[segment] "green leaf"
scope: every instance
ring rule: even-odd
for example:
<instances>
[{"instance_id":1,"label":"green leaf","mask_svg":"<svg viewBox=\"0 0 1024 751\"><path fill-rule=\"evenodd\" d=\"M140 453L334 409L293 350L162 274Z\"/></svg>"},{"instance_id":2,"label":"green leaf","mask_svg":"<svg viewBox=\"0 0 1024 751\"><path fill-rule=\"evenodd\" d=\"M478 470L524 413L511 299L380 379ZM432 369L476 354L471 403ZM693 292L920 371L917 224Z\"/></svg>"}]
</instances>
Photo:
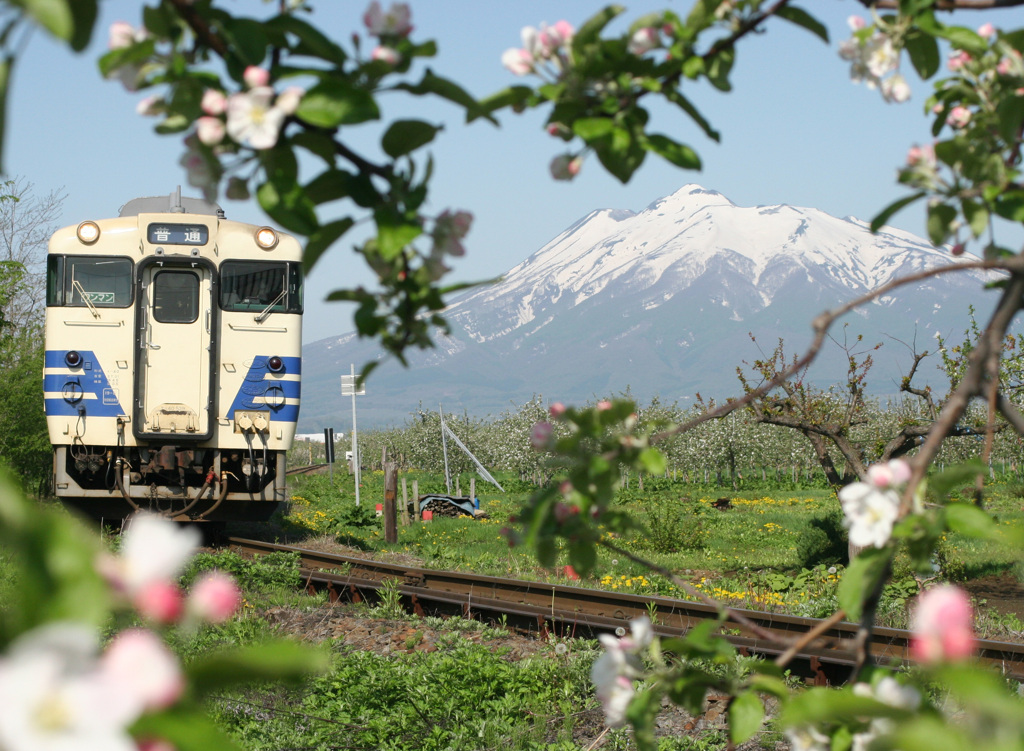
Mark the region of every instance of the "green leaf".
<instances>
[{"instance_id":1,"label":"green leaf","mask_svg":"<svg viewBox=\"0 0 1024 751\"><path fill-rule=\"evenodd\" d=\"M484 106L459 85L448 79L436 75L428 68L418 84L412 85L402 83L395 86L396 89L403 90L416 95L433 94L461 106L466 110L468 122L480 117L484 117L497 125L497 121L490 115L491 110Z\"/></svg>"},{"instance_id":2,"label":"green leaf","mask_svg":"<svg viewBox=\"0 0 1024 751\"><path fill-rule=\"evenodd\" d=\"M945 500L951 491L967 483L973 483L978 474L985 471L985 464L979 459L975 458L960 464L949 466L930 478L928 482L930 490L941 500Z\"/></svg>"},{"instance_id":3,"label":"green leaf","mask_svg":"<svg viewBox=\"0 0 1024 751\"><path fill-rule=\"evenodd\" d=\"M588 143L599 138L607 137L616 127L614 122L611 118L605 117L587 117L576 119L572 124L572 128L574 133Z\"/></svg>"},{"instance_id":4,"label":"green leaf","mask_svg":"<svg viewBox=\"0 0 1024 751\"><path fill-rule=\"evenodd\" d=\"M267 681L298 681L311 675L325 671L330 665L329 656L324 652L293 641L281 640L244 647L231 651L214 654L190 663L186 669L191 685L199 697L248 683Z\"/></svg>"},{"instance_id":5,"label":"green leaf","mask_svg":"<svg viewBox=\"0 0 1024 751\"><path fill-rule=\"evenodd\" d=\"M182 703L162 712L145 714L131 726L132 732L136 737L147 738L158 738L170 744L178 751L208 751L213 748L222 751L240 751L239 747L214 723L203 709L186 703Z\"/></svg>"},{"instance_id":6,"label":"green leaf","mask_svg":"<svg viewBox=\"0 0 1024 751\"><path fill-rule=\"evenodd\" d=\"M705 74L709 81L719 90L725 92L731 91L731 85L728 78L734 63L736 54L734 49L730 47L721 50L707 61L707 68Z\"/></svg>"},{"instance_id":7,"label":"green leaf","mask_svg":"<svg viewBox=\"0 0 1024 751\"><path fill-rule=\"evenodd\" d=\"M642 164L646 152L633 138L632 134L624 128L614 127L609 135L590 143L605 169L623 183L627 183L633 174Z\"/></svg>"},{"instance_id":8,"label":"green leaf","mask_svg":"<svg viewBox=\"0 0 1024 751\"><path fill-rule=\"evenodd\" d=\"M333 165L336 155L335 151L336 145L331 137L321 132L302 130L290 136L289 141L294 145L302 148L319 157L329 165Z\"/></svg>"},{"instance_id":9,"label":"green leaf","mask_svg":"<svg viewBox=\"0 0 1024 751\"><path fill-rule=\"evenodd\" d=\"M322 225L310 236L303 253L303 271L308 274L322 255L342 236L353 226L354 221L350 216L345 218Z\"/></svg>"},{"instance_id":10,"label":"green leaf","mask_svg":"<svg viewBox=\"0 0 1024 751\"><path fill-rule=\"evenodd\" d=\"M579 574L581 576L588 576L594 569L597 562L597 556L595 546L591 540L581 539L571 543L569 549L569 554L570 562Z\"/></svg>"},{"instance_id":11,"label":"green leaf","mask_svg":"<svg viewBox=\"0 0 1024 751\"><path fill-rule=\"evenodd\" d=\"M700 170L702 165L699 157L695 151L685 144L681 144L666 136L659 134L649 134L644 141L644 147L662 157L671 163L684 169Z\"/></svg>"},{"instance_id":12,"label":"green leaf","mask_svg":"<svg viewBox=\"0 0 1024 751\"><path fill-rule=\"evenodd\" d=\"M934 245L940 246L949 238L952 223L956 220L957 213L954 207L944 204L937 204L928 208L927 226L929 238Z\"/></svg>"},{"instance_id":13,"label":"green leaf","mask_svg":"<svg viewBox=\"0 0 1024 751\"><path fill-rule=\"evenodd\" d=\"M730 704L728 712L730 741L734 744L741 744L750 738L760 729L764 716L764 708L760 699L755 693L748 691L736 695Z\"/></svg>"},{"instance_id":14,"label":"green leaf","mask_svg":"<svg viewBox=\"0 0 1024 751\"><path fill-rule=\"evenodd\" d=\"M256 196L261 207L273 220L289 231L306 236L312 235L319 227L314 206L297 183L282 180L278 182L269 179L258 187Z\"/></svg>"},{"instance_id":15,"label":"green leaf","mask_svg":"<svg viewBox=\"0 0 1024 751\"><path fill-rule=\"evenodd\" d=\"M639 457L639 462L643 470L653 475L661 475L666 471L667 465L667 461L661 451L655 448L646 448L641 453Z\"/></svg>"},{"instance_id":16,"label":"green leaf","mask_svg":"<svg viewBox=\"0 0 1024 751\"><path fill-rule=\"evenodd\" d=\"M41 26L52 35L66 42L70 42L75 35L75 20L72 8L75 0L16 0L13 4L21 7Z\"/></svg>"},{"instance_id":17,"label":"green leaf","mask_svg":"<svg viewBox=\"0 0 1024 751\"><path fill-rule=\"evenodd\" d=\"M850 620L856 622L860 620L865 599L888 570L892 553L888 548L872 548L864 550L850 563L839 582L837 593L839 605L846 613Z\"/></svg>"},{"instance_id":18,"label":"green leaf","mask_svg":"<svg viewBox=\"0 0 1024 751\"><path fill-rule=\"evenodd\" d=\"M987 42L979 35L974 30L963 27L948 26L934 32L936 36L948 40L954 47L972 54L972 55L979 56L987 50Z\"/></svg>"},{"instance_id":19,"label":"green leaf","mask_svg":"<svg viewBox=\"0 0 1024 751\"><path fill-rule=\"evenodd\" d=\"M995 211L997 215L1015 222L1024 222L1024 191L1016 190L1011 190L1003 193L995 200Z\"/></svg>"},{"instance_id":20,"label":"green leaf","mask_svg":"<svg viewBox=\"0 0 1024 751\"><path fill-rule=\"evenodd\" d=\"M90 41L98 14L98 8L96 0L75 0L69 4L73 16L74 30L70 40L70 46L74 51L79 52L85 50Z\"/></svg>"},{"instance_id":21,"label":"green leaf","mask_svg":"<svg viewBox=\"0 0 1024 751\"><path fill-rule=\"evenodd\" d=\"M1018 96L1003 97L996 105L997 125L1001 138L1010 143L1016 142L1017 134L1024 123L1024 97Z\"/></svg>"},{"instance_id":22,"label":"green leaf","mask_svg":"<svg viewBox=\"0 0 1024 751\"><path fill-rule=\"evenodd\" d=\"M870 226L872 232L875 233L889 221L891 217L908 205L919 200L928 194L924 191L920 191L912 195L902 198L892 203L876 216L872 220Z\"/></svg>"},{"instance_id":23,"label":"green leaf","mask_svg":"<svg viewBox=\"0 0 1024 751\"><path fill-rule=\"evenodd\" d=\"M256 66L262 63L266 56L269 43L269 39L262 23L253 19L232 17L228 16L223 25L224 34L230 44L232 52L238 56L243 64L247 66Z\"/></svg>"},{"instance_id":24,"label":"green leaf","mask_svg":"<svg viewBox=\"0 0 1024 751\"><path fill-rule=\"evenodd\" d=\"M939 69L941 62L941 57L938 43L932 35L913 29L905 38L905 44L910 60L919 76L923 79L927 79L933 76Z\"/></svg>"},{"instance_id":25,"label":"green leaf","mask_svg":"<svg viewBox=\"0 0 1024 751\"><path fill-rule=\"evenodd\" d=\"M676 89L672 89L665 93L667 99L688 114L693 121L697 124L708 137L717 142L720 141L720 133L710 125L710 124L689 100L680 92Z\"/></svg>"},{"instance_id":26,"label":"green leaf","mask_svg":"<svg viewBox=\"0 0 1024 751\"><path fill-rule=\"evenodd\" d=\"M946 523L950 530L972 538L993 539L998 538L998 528L991 516L982 509L972 504L962 503L950 503L945 510Z\"/></svg>"},{"instance_id":27,"label":"green leaf","mask_svg":"<svg viewBox=\"0 0 1024 751\"><path fill-rule=\"evenodd\" d=\"M295 36L299 42L293 49L296 54L313 56L341 66L348 58L343 49L326 36L317 28L309 24L292 14L282 14L267 21L266 25L271 29L287 33Z\"/></svg>"},{"instance_id":28,"label":"green leaf","mask_svg":"<svg viewBox=\"0 0 1024 751\"><path fill-rule=\"evenodd\" d=\"M789 21L810 31L823 40L826 44L830 42L827 27L807 12L800 8L793 6L785 6L776 11L775 15Z\"/></svg>"},{"instance_id":29,"label":"green leaf","mask_svg":"<svg viewBox=\"0 0 1024 751\"><path fill-rule=\"evenodd\" d=\"M962 200L962 208L964 215L967 220L974 238L980 237L988 227L990 218L988 209L984 204L966 199Z\"/></svg>"},{"instance_id":30,"label":"green leaf","mask_svg":"<svg viewBox=\"0 0 1024 751\"><path fill-rule=\"evenodd\" d=\"M608 24L625 10L624 6L610 5L605 7L582 24L573 36L572 43L572 50L575 55L585 56L587 46L599 40L601 33Z\"/></svg>"},{"instance_id":31,"label":"green leaf","mask_svg":"<svg viewBox=\"0 0 1024 751\"><path fill-rule=\"evenodd\" d=\"M335 78L327 78L308 91L302 98L296 113L297 118L311 125L328 128L351 124L355 124L379 119L380 113L374 97L367 90L354 88L349 82Z\"/></svg>"},{"instance_id":32,"label":"green leaf","mask_svg":"<svg viewBox=\"0 0 1024 751\"><path fill-rule=\"evenodd\" d=\"M387 263L394 261L401 253L404 248L423 233L423 227L419 224L408 220L387 207L383 207L374 212L374 216L378 230L377 243L379 256Z\"/></svg>"},{"instance_id":33,"label":"green leaf","mask_svg":"<svg viewBox=\"0 0 1024 751\"><path fill-rule=\"evenodd\" d=\"M413 151L431 142L435 136L442 128L420 120L398 120L390 125L382 138L382 148L391 158L397 158Z\"/></svg>"}]
</instances>

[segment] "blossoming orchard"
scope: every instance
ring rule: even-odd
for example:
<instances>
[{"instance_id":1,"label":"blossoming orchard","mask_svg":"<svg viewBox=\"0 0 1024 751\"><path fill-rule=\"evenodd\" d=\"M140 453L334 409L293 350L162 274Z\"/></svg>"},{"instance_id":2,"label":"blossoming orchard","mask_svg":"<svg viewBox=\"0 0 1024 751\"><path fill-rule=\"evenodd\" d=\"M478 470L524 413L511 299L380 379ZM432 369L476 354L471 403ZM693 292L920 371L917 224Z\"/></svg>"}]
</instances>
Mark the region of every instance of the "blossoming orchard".
<instances>
[{"instance_id":1,"label":"blossoming orchard","mask_svg":"<svg viewBox=\"0 0 1024 751\"><path fill-rule=\"evenodd\" d=\"M1008 329L1024 302L1024 254L997 241L996 223L1024 224L1024 189L1020 171L1024 102L1024 30L970 24L971 9L1024 7L1024 0L861 0L837 51L853 83L879 90L879 106L925 105L933 124L898 167L906 195L877 213L874 229L910 206L923 206L929 239L956 254L974 246L980 259L917 274L819 315L808 351L766 363L737 398L673 421L642 420L634 404L621 399L579 408L557 404L520 428L526 442L545 453L550 482L530 499L509 538L534 547L541 562L551 566L561 545L575 573L591 571L597 545L609 546L633 521L613 504L625 470L659 474L669 467L665 450L701 427L747 409L761 422L797 427L823 460L828 440L838 447L853 478L838 495L856 554L839 585L840 614L871 633L875 604L898 552L918 571L931 573L938 540L949 531L1021 547L1021 534L1003 531L984 510L982 473L1000 433L1024 434L1024 414L1005 359ZM730 77L748 37L791 23L828 43L828 29L810 11L788 0L695 0L685 12L666 10L622 22L625 9L609 5L588 19L565 20L509 32L510 48L479 64L504 65L512 83L482 100L421 64L435 55L439 42L417 39L414 6L373 2L343 30L318 26L314 0L283 0L265 17L243 17L239 3L161 0L109 29L109 50L99 62L102 74L145 96L137 109L160 133L182 140L181 167L208 199L253 197L271 221L304 239L307 272L360 224L374 229L356 248L377 279L376 288L339 288L329 298L356 302L355 328L403 364L410 349L430 347L444 320L450 259L472 252L472 206L426 212L432 172L428 150L443 124L412 117L387 121L378 101L383 93L451 102L472 122L538 109L556 148L536 157L545 178L580 180L600 168L626 183L651 155L687 171L702 166L697 150L668 133L649 132L648 104L661 100L712 141L720 132L701 112L704 99L731 90ZM39 509L6 484L0 492L0 541L24 567L18 597L5 608L0 637L0 746L6 751L53 748L232 748L203 718L201 699L235 675L288 678L320 668L321 661L287 643L210 666L180 666L160 640L167 630L228 617L239 597L232 583L218 574L182 593L173 581L196 541L160 520L137 518L118 556L106 555L72 520ZM1017 749L1024 747L1024 707L999 676L972 665L971 613L962 592L944 585L923 594L914 611L915 647L923 666L912 674L872 662L863 639L847 688L793 691L785 679L789 649L741 674L716 669L734 655L713 621L673 641L656 638L645 620L634 621L629 637L602 639L606 654L593 665L593 682L610 724L630 723L639 749L655 749L653 726L664 699L698 712L710 687L728 696L730 744L741 744L763 726L766 696L781 705L780 721L794 748ZM900 286L969 268L1000 272L999 300L962 353L947 396L924 395L934 419L910 426L868 459L850 450L843 431L795 417L806 390L788 380L815 359L836 318ZM95 32L98 0L7 0L0 89L5 95L23 30L35 25L80 52ZM980 411L981 461L936 468L944 442ZM977 503L951 503L948 491L968 481L977 485ZM364 153L355 134L371 134L380 148ZM128 612L145 626L120 629Z\"/></svg>"}]
</instances>

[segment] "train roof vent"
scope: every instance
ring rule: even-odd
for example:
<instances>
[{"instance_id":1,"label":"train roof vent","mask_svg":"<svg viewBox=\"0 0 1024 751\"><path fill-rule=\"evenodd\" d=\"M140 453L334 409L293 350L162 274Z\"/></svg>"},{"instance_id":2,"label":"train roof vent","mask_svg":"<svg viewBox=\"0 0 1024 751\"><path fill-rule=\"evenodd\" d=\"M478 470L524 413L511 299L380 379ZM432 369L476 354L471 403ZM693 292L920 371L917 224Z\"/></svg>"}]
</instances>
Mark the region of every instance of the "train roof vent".
<instances>
[{"instance_id":1,"label":"train roof vent","mask_svg":"<svg viewBox=\"0 0 1024 751\"><path fill-rule=\"evenodd\" d=\"M119 216L134 216L144 213L182 213L214 215L223 219L225 215L223 209L218 205L199 198L181 197L179 185L176 191L167 196L147 197L132 199L121 208Z\"/></svg>"}]
</instances>

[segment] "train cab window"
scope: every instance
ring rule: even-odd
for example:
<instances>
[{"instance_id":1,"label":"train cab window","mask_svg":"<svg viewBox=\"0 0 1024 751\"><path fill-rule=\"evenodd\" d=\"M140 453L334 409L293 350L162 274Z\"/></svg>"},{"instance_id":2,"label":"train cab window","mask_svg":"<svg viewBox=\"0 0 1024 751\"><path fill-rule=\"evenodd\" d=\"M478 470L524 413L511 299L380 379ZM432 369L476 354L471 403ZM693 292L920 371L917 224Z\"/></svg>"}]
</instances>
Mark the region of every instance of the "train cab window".
<instances>
[{"instance_id":1,"label":"train cab window","mask_svg":"<svg viewBox=\"0 0 1024 751\"><path fill-rule=\"evenodd\" d=\"M122 308L130 306L133 299L133 265L131 259L123 258L73 256L52 256L48 258L47 275L47 304L77 307Z\"/></svg>"},{"instance_id":2,"label":"train cab window","mask_svg":"<svg viewBox=\"0 0 1024 751\"><path fill-rule=\"evenodd\" d=\"M200 286L199 277L191 271L173 270L165 270L155 273L152 285L153 314L156 321L163 323L191 323L197 320L199 314Z\"/></svg>"},{"instance_id":3,"label":"train cab window","mask_svg":"<svg viewBox=\"0 0 1024 751\"><path fill-rule=\"evenodd\" d=\"M226 311L259 313L265 310L272 312L302 313L302 282L300 265L294 263L247 261L225 261L220 268L220 307Z\"/></svg>"}]
</instances>

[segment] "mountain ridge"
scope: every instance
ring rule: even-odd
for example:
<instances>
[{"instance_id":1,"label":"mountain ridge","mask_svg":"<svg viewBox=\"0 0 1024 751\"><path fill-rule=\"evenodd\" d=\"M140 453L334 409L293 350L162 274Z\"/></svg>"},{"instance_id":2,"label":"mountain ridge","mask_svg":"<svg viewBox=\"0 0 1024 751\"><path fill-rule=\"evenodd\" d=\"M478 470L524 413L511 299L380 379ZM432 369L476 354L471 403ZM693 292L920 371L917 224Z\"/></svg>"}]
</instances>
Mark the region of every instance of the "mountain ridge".
<instances>
[{"instance_id":1,"label":"mountain ridge","mask_svg":"<svg viewBox=\"0 0 1024 751\"><path fill-rule=\"evenodd\" d=\"M718 192L690 184L640 210L598 209L580 218L490 286L464 292L444 310L452 333L438 336L435 350L413 354L409 370L386 366L374 372L364 404L370 409L374 390L386 406L375 407L367 419L384 425L401 422L422 403L431 408L438 402L479 415L498 412L540 394L551 400L578 402L630 390L640 399L685 400L697 392L719 398L740 392L734 368L759 354L748 339L751 333L766 343L782 338L792 353L810 341L810 320L821 311L878 288L893 279L957 260L912 234L886 227L873 236L867 223L853 217L837 218L815 209L784 205L740 207ZM874 301L845 318L871 341L884 336L906 341L922 336L958 334L965 328L967 305L976 300L982 273L972 271L935 278ZM333 405L337 375L378 356L374 345L348 334L307 344L304 353L304 402ZM898 364L876 371L877 393L892 393L901 375ZM845 357L840 365L818 367L815 377L830 383L845 373ZM342 410L328 406L313 417L343 423ZM302 413L302 430L324 427Z\"/></svg>"}]
</instances>

